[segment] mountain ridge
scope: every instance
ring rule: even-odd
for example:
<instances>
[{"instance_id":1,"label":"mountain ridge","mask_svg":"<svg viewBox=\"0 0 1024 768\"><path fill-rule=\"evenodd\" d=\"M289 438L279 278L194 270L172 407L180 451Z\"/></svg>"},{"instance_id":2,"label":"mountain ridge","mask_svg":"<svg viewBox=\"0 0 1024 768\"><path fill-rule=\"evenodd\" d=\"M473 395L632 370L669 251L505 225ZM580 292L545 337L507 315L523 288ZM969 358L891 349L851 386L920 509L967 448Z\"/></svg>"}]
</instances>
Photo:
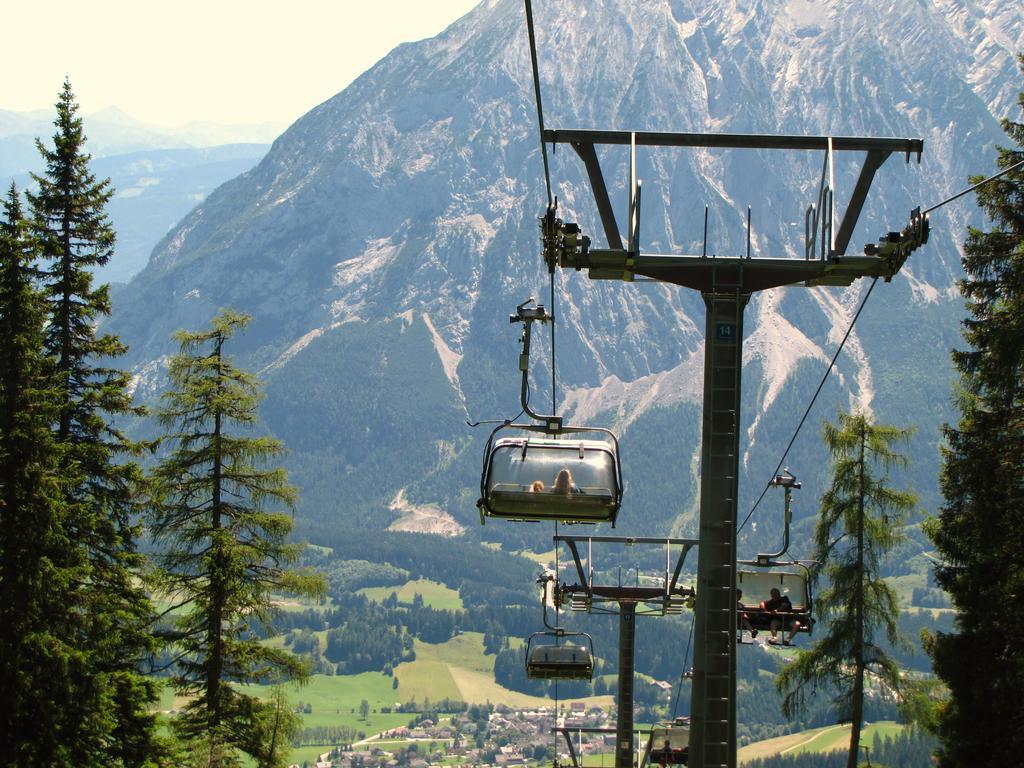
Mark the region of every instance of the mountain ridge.
<instances>
[{"instance_id":1,"label":"mountain ridge","mask_svg":"<svg viewBox=\"0 0 1024 768\"><path fill-rule=\"evenodd\" d=\"M472 526L481 436L465 429L464 420L512 417L519 408L516 333L504 318L523 299L550 295L539 253L537 218L545 205L523 9L514 0L487 0L435 38L400 46L352 84L290 126L256 167L218 188L157 246L149 265L121 295L108 326L132 347L126 363L149 382L139 395L155 396L173 329L201 327L223 305L255 315L235 354L268 379L264 421L294 450L289 469L305 488L302 515L385 527L395 519L388 506L401 488L413 504L434 504L468 527L464 536L526 538L522 529ZM838 2L686 2L679 0L586 3L575 0L535 8L546 125L552 127L922 136L926 151L920 168L893 156L879 172L849 251L903 225L912 206L936 203L992 164L991 146L1001 139L994 109L1007 103L1008 38L1024 49L1024 12L1000 0L893 9L878 0L850 8ZM627 500L636 528L680 531L692 526L704 310L697 294L667 285L600 283L559 271L555 276L559 401L571 418L602 419L631 436ZM949 363L932 349L954 337L961 310L953 287L959 271L957 241L979 214L963 204L935 212L931 242L884 291L884 315L902 322L896 329L864 322L855 329L822 395L841 407L870 406L882 420L917 419L922 427L911 449L924 459L916 477L926 504L935 504L938 427L949 416ZM803 207L816 198L822 160L775 152L643 151L638 167L644 182L643 249L700 253L704 203L710 205L709 253L742 254L747 203L754 205L751 233L754 254L803 258ZM848 289L781 289L756 295L748 307L743 429L747 437L742 494L752 496L771 469L866 288L858 283ZM551 155L561 212L601 243L601 231L581 165L565 146ZM617 216L625 212L626 153L610 150L601 158ZM535 344L533 396L548 400L550 341ZM836 166L837 205L845 205L858 168L845 160ZM806 445L795 456L817 473L804 494L821 487L822 448ZM969 40L987 55L978 63L950 40ZM933 376L909 390L891 377L918 380L923 359ZM667 444L683 467L661 478Z\"/></svg>"}]
</instances>

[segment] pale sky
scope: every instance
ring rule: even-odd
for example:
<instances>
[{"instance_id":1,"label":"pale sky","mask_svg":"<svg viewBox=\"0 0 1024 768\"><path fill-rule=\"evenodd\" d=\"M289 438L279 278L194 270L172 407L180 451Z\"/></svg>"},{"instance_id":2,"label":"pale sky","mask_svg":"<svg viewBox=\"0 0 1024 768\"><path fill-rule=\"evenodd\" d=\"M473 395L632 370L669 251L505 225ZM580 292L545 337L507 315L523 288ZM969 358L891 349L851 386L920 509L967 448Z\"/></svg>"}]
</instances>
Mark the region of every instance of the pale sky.
<instances>
[{"instance_id":1,"label":"pale sky","mask_svg":"<svg viewBox=\"0 0 1024 768\"><path fill-rule=\"evenodd\" d=\"M197 119L222 123L291 122L339 91L398 44L434 36L477 4L478 0L180 0L158 3L151 0L10 0L2 11L4 76L0 79L0 109L23 111L52 108L65 75L69 76L84 115L114 105L142 121L174 126Z\"/></svg>"}]
</instances>

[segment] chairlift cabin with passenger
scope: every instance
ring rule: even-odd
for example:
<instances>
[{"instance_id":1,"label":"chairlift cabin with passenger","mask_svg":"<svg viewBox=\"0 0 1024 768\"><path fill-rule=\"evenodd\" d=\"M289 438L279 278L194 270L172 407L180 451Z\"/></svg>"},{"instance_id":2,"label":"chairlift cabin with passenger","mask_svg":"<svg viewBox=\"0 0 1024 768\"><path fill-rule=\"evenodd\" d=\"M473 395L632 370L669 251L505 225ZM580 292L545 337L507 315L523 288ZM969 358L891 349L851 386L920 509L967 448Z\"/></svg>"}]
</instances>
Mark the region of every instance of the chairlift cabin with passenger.
<instances>
[{"instance_id":1,"label":"chairlift cabin with passenger","mask_svg":"<svg viewBox=\"0 0 1024 768\"><path fill-rule=\"evenodd\" d=\"M503 425L491 435L487 448L481 483L480 515L517 520L554 520L566 523L614 523L623 497L617 439L610 431L599 429L564 427L558 436L530 434L528 425L508 425L507 429L519 429L519 436L499 437L497 431L507 428ZM606 439L584 439L581 434L602 433Z\"/></svg>"},{"instance_id":2,"label":"chairlift cabin with passenger","mask_svg":"<svg viewBox=\"0 0 1024 768\"><path fill-rule=\"evenodd\" d=\"M736 576L736 588L742 593L736 609L743 615L737 625L737 629L771 630L773 622L784 633L794 631L811 634L815 621L812 614L813 604L810 570L807 563L794 560L781 560L788 550L790 525L792 517L791 500L792 491L802 486L788 469L773 479L770 485L784 488L784 525L782 547L777 553L758 554L755 560L740 561ZM766 610L760 606L772 600L772 590L778 590L780 597L787 597L792 610L783 612Z\"/></svg>"},{"instance_id":3,"label":"chairlift cabin with passenger","mask_svg":"<svg viewBox=\"0 0 1024 768\"><path fill-rule=\"evenodd\" d=\"M521 401L523 412L533 419L534 423L503 422L492 431L485 448L478 505L482 524L487 516L522 521L550 520L566 523L615 523L623 492L618 441L612 432L601 427L566 426L561 416L537 414L530 408L528 376L531 330L533 322L547 322L552 320L542 305L528 306L534 300L530 299L518 306L510 321L524 323L519 367L522 376Z\"/></svg>"},{"instance_id":4,"label":"chairlift cabin with passenger","mask_svg":"<svg viewBox=\"0 0 1024 768\"><path fill-rule=\"evenodd\" d=\"M690 735L690 717L677 717L670 722L662 722L652 727L649 743L649 754L648 765L684 765L688 763Z\"/></svg>"},{"instance_id":5,"label":"chairlift cabin with passenger","mask_svg":"<svg viewBox=\"0 0 1024 768\"><path fill-rule=\"evenodd\" d=\"M769 630L773 620L780 621L781 632L789 632L795 627L798 632L811 634L815 621L812 615L813 602L807 565L794 561L786 563L772 562L745 561L740 564L755 567L737 570L737 589L743 591L738 606L754 630ZM761 604L771 599L771 589L778 589L780 595L788 597L793 611L786 613L772 613L761 608Z\"/></svg>"}]
</instances>

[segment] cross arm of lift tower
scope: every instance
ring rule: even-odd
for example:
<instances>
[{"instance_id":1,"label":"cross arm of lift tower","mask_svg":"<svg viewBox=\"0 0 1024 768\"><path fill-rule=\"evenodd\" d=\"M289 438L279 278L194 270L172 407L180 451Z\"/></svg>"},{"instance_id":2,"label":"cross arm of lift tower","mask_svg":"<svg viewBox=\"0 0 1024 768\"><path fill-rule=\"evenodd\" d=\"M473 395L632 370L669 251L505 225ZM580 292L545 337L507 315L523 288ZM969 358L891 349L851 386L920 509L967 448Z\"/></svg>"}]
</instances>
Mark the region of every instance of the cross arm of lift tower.
<instances>
[{"instance_id":1,"label":"cross arm of lift tower","mask_svg":"<svg viewBox=\"0 0 1024 768\"><path fill-rule=\"evenodd\" d=\"M876 172L894 152L920 161L924 140L917 138L684 133L549 129L542 132L543 142L570 144L585 165L608 248L591 248L589 238L582 236L574 223L563 224L550 208L543 221L546 261L567 268L588 269L591 279L618 279L628 281L640 276L706 292L714 290L716 284L727 283L745 294L784 285L849 285L857 278L871 276L892 280L911 252L928 240L928 221L918 208L911 212L910 222L901 232L887 232L878 243L866 246L863 254L845 255ZM635 151L640 146L661 147L809 151L825 151L817 209L808 208L806 258L751 258L721 256L645 254L639 248L640 187L635 178ZM625 244L613 213L596 146L623 145L632 147L630 191L629 230ZM863 164L837 229L834 225L834 158L837 153L863 153ZM715 269L707 269L713 259Z\"/></svg>"}]
</instances>

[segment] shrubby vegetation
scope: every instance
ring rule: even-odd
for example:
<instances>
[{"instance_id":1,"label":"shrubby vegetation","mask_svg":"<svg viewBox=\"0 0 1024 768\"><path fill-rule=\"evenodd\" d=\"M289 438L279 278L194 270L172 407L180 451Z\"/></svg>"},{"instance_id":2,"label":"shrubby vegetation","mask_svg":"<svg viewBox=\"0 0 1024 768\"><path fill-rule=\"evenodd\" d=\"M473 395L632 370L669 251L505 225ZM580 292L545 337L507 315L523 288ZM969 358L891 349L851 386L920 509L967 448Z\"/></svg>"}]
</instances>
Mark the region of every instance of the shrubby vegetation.
<instances>
[{"instance_id":1,"label":"shrubby vegetation","mask_svg":"<svg viewBox=\"0 0 1024 768\"><path fill-rule=\"evenodd\" d=\"M511 604L528 605L540 604L532 588L539 569L537 564L520 557L486 547L472 541L408 533L373 530L306 523L297 531L321 545L333 549L331 560L347 561L361 559L382 563L407 571L411 579L426 578L445 584L461 593L464 584L470 591L480 586L511 589L510 595L518 595ZM462 598L467 605L494 601L481 593L478 600Z\"/></svg>"},{"instance_id":2,"label":"shrubby vegetation","mask_svg":"<svg viewBox=\"0 0 1024 768\"><path fill-rule=\"evenodd\" d=\"M307 557L306 560L325 575L329 586L329 594L338 595L368 587L398 585L409 579L409 572L385 562L371 562L363 559L347 560L329 559L325 557Z\"/></svg>"},{"instance_id":3,"label":"shrubby vegetation","mask_svg":"<svg viewBox=\"0 0 1024 768\"><path fill-rule=\"evenodd\" d=\"M331 744L347 748L357 739L357 733L355 729L344 726L316 726L318 727L302 728L292 738L292 745L298 747L309 745L322 745Z\"/></svg>"}]
</instances>

